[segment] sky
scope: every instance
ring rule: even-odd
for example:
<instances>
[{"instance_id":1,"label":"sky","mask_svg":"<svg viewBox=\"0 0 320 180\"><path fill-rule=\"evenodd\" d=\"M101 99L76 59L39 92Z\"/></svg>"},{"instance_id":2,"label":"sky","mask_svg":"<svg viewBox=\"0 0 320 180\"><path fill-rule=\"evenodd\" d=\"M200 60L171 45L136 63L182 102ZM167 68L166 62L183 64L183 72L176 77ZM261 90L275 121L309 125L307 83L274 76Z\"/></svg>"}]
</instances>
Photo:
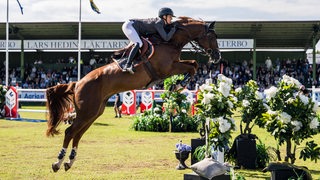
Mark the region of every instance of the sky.
<instances>
[{"instance_id":1,"label":"sky","mask_svg":"<svg viewBox=\"0 0 320 180\"><path fill-rule=\"evenodd\" d=\"M320 0L93 0L102 13L98 14L91 9L89 0L82 0L81 19L84 22L122 22L128 19L135 18L143 18L156 17L161 7L171 7L176 16L188 16L197 19L201 19L207 21L293 21L320 21L320 14L319 12ZM19 0L23 8L23 15L21 14L19 6L16 0L9 0L9 22L75 22L79 20L79 12L80 0ZM7 22L7 0L0 0L0 22ZM320 47L319 42L317 47Z\"/></svg>"},{"instance_id":2,"label":"sky","mask_svg":"<svg viewBox=\"0 0 320 180\"><path fill-rule=\"evenodd\" d=\"M176 16L188 16L197 19L202 19L206 21L242 21L253 20L257 21L289 20L320 20L320 15L318 8L320 4L319 0L133 0L93 0L102 13L100 14L95 13L90 6L89 0L82 0L82 21L105 21L120 22L132 18L141 18L156 17L159 9L162 7L168 7L172 8ZM79 8L80 0L19 0L23 8L24 14L22 15L18 4L16 0L9 0L9 22L48 22L75 21L79 21ZM0 22L6 22L6 18L7 0L0 0Z\"/></svg>"}]
</instances>

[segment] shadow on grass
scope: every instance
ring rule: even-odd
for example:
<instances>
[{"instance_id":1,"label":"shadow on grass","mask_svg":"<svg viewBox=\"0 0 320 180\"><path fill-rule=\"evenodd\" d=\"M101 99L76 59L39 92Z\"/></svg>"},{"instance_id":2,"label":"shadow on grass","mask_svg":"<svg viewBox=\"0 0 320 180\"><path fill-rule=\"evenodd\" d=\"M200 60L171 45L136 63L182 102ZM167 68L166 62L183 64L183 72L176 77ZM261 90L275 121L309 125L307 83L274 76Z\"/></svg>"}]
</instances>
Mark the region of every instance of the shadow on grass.
<instances>
[{"instance_id":1,"label":"shadow on grass","mask_svg":"<svg viewBox=\"0 0 320 180\"><path fill-rule=\"evenodd\" d=\"M243 176L246 177L250 177L250 179L261 179L270 180L271 177L270 172L263 173L261 170L257 169L258 170L236 170L236 172L237 172Z\"/></svg>"},{"instance_id":2,"label":"shadow on grass","mask_svg":"<svg viewBox=\"0 0 320 180\"><path fill-rule=\"evenodd\" d=\"M93 125L98 126L111 126L111 125L106 123L102 123L96 122L98 123L94 123Z\"/></svg>"},{"instance_id":3,"label":"shadow on grass","mask_svg":"<svg viewBox=\"0 0 320 180\"><path fill-rule=\"evenodd\" d=\"M312 175L320 175L320 170L309 170Z\"/></svg>"}]
</instances>

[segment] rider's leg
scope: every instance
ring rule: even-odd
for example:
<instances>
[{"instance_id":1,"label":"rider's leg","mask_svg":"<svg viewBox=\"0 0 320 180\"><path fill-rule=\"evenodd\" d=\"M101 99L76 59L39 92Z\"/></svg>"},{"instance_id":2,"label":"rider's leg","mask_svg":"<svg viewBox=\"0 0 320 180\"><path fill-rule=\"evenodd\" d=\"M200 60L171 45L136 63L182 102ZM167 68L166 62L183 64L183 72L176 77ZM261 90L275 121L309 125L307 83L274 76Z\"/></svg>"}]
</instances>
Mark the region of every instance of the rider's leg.
<instances>
[{"instance_id":1,"label":"rider's leg","mask_svg":"<svg viewBox=\"0 0 320 180\"><path fill-rule=\"evenodd\" d=\"M125 66L124 70L125 70L131 65L135 55L136 55L139 49L143 45L138 33L132 25L135 22L133 21L127 21L122 25L122 29L124 33L130 41L130 42L134 43L134 46L131 51L128 58L127 63ZM128 70L130 71L130 67ZM132 72L133 74L133 71Z\"/></svg>"},{"instance_id":2,"label":"rider's leg","mask_svg":"<svg viewBox=\"0 0 320 180\"><path fill-rule=\"evenodd\" d=\"M124 68L123 69L124 71L128 71L133 74L133 66L132 66L134 58L137 54L139 50L140 46L138 42L134 44L133 48L132 48L130 53L128 57L127 63L126 63Z\"/></svg>"}]
</instances>

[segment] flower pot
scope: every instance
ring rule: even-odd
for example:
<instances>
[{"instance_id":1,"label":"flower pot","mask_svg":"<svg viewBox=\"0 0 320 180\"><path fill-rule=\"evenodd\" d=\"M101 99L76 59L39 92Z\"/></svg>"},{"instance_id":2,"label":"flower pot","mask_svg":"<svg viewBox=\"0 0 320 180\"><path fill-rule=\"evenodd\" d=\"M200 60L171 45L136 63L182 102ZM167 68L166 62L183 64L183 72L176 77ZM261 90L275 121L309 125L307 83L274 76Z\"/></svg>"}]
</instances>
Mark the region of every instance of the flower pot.
<instances>
[{"instance_id":1,"label":"flower pot","mask_svg":"<svg viewBox=\"0 0 320 180\"><path fill-rule=\"evenodd\" d=\"M256 143L256 139L255 141L256 136L251 134L241 134L235 138L233 145L229 152L230 154L231 152L236 160L236 165L241 168L248 169L256 169L256 160L257 156Z\"/></svg>"},{"instance_id":2,"label":"flower pot","mask_svg":"<svg viewBox=\"0 0 320 180\"><path fill-rule=\"evenodd\" d=\"M185 163L185 162L188 158L190 153L190 151L183 151L181 152L175 152L176 159L180 160L179 161L179 163L177 167L175 168L178 170L183 170L187 168L189 168Z\"/></svg>"},{"instance_id":3,"label":"flower pot","mask_svg":"<svg viewBox=\"0 0 320 180\"><path fill-rule=\"evenodd\" d=\"M271 180L282 180L291 178L292 179L297 179L297 178L302 176L304 177L300 180L307 180L306 176L304 176L304 171L300 170L286 170L280 169L282 170L277 170L271 171Z\"/></svg>"},{"instance_id":4,"label":"flower pot","mask_svg":"<svg viewBox=\"0 0 320 180\"><path fill-rule=\"evenodd\" d=\"M307 169L307 168L294 165L291 164L286 162L271 162L267 167L263 169L263 172L271 171L271 180L275 180L292 179L298 179L298 178L302 180L312 180L311 174L310 173Z\"/></svg>"}]
</instances>

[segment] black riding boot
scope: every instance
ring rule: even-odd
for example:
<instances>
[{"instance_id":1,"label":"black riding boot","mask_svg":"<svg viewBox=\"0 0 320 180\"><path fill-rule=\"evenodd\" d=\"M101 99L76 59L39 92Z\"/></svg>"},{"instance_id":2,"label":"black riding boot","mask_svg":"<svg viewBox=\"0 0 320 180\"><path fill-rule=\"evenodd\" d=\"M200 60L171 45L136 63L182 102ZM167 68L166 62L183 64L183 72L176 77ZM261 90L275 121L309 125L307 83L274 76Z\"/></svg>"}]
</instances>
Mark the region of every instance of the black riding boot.
<instances>
[{"instance_id":1,"label":"black riding boot","mask_svg":"<svg viewBox=\"0 0 320 180\"><path fill-rule=\"evenodd\" d=\"M134 74L133 67L133 62L134 58L137 54L137 51L138 53L140 47L139 44L140 43L136 43L129 54L127 62L124 67L123 70L123 72L126 72L127 71L131 73L132 74Z\"/></svg>"}]
</instances>

